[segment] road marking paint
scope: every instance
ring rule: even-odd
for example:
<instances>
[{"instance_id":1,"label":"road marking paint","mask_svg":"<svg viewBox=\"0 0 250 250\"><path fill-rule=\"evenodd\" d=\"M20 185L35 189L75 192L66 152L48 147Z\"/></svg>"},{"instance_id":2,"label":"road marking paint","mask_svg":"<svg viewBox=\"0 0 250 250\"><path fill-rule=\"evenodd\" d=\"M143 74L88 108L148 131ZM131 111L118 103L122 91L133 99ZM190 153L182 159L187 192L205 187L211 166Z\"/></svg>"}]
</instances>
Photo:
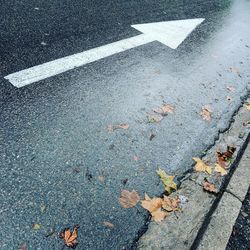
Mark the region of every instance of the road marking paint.
<instances>
[{"instance_id":1,"label":"road marking paint","mask_svg":"<svg viewBox=\"0 0 250 250\"><path fill-rule=\"evenodd\" d=\"M143 24L132 25L132 27L143 33L139 35L102 46L79 53L45 63L10 74L4 77L6 79L10 81L15 87L19 88L59 74L84 65L101 59L133 48L154 41L158 41L175 50L195 28L205 20L200 18L198 19L192 19L172 21Z\"/></svg>"}]
</instances>

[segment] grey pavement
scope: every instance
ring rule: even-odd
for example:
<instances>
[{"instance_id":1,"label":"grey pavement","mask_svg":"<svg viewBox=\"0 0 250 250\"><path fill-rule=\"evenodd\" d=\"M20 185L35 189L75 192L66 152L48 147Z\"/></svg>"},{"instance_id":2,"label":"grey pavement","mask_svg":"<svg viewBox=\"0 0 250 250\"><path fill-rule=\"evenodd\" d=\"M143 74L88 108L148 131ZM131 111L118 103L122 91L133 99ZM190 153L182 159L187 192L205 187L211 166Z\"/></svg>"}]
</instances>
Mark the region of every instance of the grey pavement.
<instances>
[{"instance_id":1,"label":"grey pavement","mask_svg":"<svg viewBox=\"0 0 250 250\"><path fill-rule=\"evenodd\" d=\"M235 1L205 1L200 0L184 1L72 1L64 0L44 1L12 0L0 5L0 145L0 202L1 250L16 249L26 241L29 249L60 249L64 244L57 234L63 228L79 224L79 249L130 249L144 230L149 215L140 207L128 209L121 208L118 200L121 189L136 190L142 196L146 191L150 196L163 193L155 172L159 166L171 174L182 175L192 165L192 156L198 156L212 144L220 131L228 127L232 116L237 110L246 96L249 81L250 33L248 22L250 17L250 2L245 0ZM136 23L176 20L189 18L205 18L204 22L185 40L177 50L173 50L157 42L153 42L19 89L15 88L3 77L11 73L58 58L139 34L129 26ZM148 124L147 113L164 102L175 106L175 112L156 124ZM212 122L206 122L200 118L201 107L207 104L212 108ZM106 128L110 124L129 123L129 130L119 130L109 133ZM103 226L104 219L114 224L114 230ZM34 222L42 225L40 230L31 229ZM235 91L229 92L227 86L233 86ZM56 234L46 236L52 229ZM132 158L136 155L140 158L137 162ZM97 177L104 176L104 183ZM152 132L156 136L149 141Z\"/></svg>"}]
</instances>

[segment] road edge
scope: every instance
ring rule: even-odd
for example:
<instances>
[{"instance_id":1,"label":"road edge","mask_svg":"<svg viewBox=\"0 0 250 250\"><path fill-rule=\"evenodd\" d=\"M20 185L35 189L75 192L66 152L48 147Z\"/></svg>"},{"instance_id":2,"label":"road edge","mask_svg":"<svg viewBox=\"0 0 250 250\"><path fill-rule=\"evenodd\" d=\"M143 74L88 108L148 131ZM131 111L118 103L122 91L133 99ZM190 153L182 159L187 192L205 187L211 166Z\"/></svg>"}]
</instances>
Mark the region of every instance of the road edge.
<instances>
[{"instance_id":1,"label":"road edge","mask_svg":"<svg viewBox=\"0 0 250 250\"><path fill-rule=\"evenodd\" d=\"M202 186L203 179L208 177L204 174L196 173L187 173L182 180L180 188L174 195L183 195L187 197L189 201L183 208L181 213L177 214L172 214L159 224L152 222L149 224L147 232L141 237L137 243L137 249L154 250L163 249L180 250L197 249L201 243L204 235L217 208L222 201L227 198L222 198L225 192L229 194L230 190L226 188L230 188L235 190L234 185L228 186L234 172L237 173L237 167L246 148L250 138L249 127L243 126L244 122L250 120L250 113L243 104L235 114L232 119L233 121L227 131L220 134L218 139L203 158L204 161L210 161L214 156L217 150L230 143L235 144L237 148L236 155L231 164L229 173L217 185L219 191L216 197L212 194L203 191ZM240 200L237 200L239 209L235 209L236 219L241 205ZM243 197L245 189L240 196ZM249 99L245 101L249 103Z\"/></svg>"}]
</instances>

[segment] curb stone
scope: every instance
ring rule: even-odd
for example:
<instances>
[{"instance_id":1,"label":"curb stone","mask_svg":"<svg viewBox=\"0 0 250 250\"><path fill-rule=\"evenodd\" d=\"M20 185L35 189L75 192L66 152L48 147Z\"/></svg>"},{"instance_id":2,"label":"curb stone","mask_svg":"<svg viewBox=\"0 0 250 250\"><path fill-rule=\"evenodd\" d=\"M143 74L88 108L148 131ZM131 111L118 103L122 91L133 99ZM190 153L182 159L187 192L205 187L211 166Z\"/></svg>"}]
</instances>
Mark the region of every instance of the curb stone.
<instances>
[{"instance_id":1,"label":"curb stone","mask_svg":"<svg viewBox=\"0 0 250 250\"><path fill-rule=\"evenodd\" d=\"M205 233L203 236L199 246L197 249L200 250L204 250L208 249L213 250L225 250L233 229L233 227L237 218L242 205L243 200L247 193L249 187L250 175L249 163L250 157L250 144L248 146L227 188L224 193L219 205L212 216L211 220ZM244 176L244 178L241 177Z\"/></svg>"},{"instance_id":2,"label":"curb stone","mask_svg":"<svg viewBox=\"0 0 250 250\"><path fill-rule=\"evenodd\" d=\"M148 231L138 240L137 249L154 250L165 250L163 249L180 250L193 249L193 245L208 214L213 206L216 202L216 196L203 191L203 189L201 185L206 174L200 173L193 173L181 183L180 189L176 191L173 195L184 195L188 200L187 204L185 204L180 213L172 213L162 222L158 224L154 222L149 223ZM249 127L244 127L243 123L250 120L250 112L243 106L233 118L233 122L230 127L225 133L221 134L213 147L209 149L203 160L215 163L216 159L216 151L225 149L227 145L234 145L237 149L235 153L233 161L238 158L237 155L240 155L241 150L244 148L246 140L248 139ZM230 178L230 173L227 176L219 181L213 176L216 188L220 190L219 195L222 191L223 185L228 178ZM234 161L230 167L230 172L232 171L235 166ZM237 199L236 203L241 206L241 202ZM227 188L234 189L233 185ZM245 173L243 178L247 177ZM243 195L238 194L241 198ZM243 175L240 172L239 175Z\"/></svg>"}]
</instances>

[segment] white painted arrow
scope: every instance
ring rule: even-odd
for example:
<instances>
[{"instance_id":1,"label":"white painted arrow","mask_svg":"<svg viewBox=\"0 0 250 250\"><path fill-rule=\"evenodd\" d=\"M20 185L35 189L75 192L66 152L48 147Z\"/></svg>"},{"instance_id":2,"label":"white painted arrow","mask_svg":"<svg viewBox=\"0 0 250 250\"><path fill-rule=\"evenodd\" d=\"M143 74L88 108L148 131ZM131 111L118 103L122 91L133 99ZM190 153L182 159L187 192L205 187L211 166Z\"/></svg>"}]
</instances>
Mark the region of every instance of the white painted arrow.
<instances>
[{"instance_id":1,"label":"white painted arrow","mask_svg":"<svg viewBox=\"0 0 250 250\"><path fill-rule=\"evenodd\" d=\"M58 59L32 67L24 70L7 75L4 78L9 80L14 86L19 88L27 85L53 76L70 70L101 59L124 51L153 41L158 41L175 50L195 28L198 25L204 21L204 19L200 18L198 19L191 19L171 21L142 24L132 25L132 27L143 33L139 35L112 43L86 51Z\"/></svg>"}]
</instances>

